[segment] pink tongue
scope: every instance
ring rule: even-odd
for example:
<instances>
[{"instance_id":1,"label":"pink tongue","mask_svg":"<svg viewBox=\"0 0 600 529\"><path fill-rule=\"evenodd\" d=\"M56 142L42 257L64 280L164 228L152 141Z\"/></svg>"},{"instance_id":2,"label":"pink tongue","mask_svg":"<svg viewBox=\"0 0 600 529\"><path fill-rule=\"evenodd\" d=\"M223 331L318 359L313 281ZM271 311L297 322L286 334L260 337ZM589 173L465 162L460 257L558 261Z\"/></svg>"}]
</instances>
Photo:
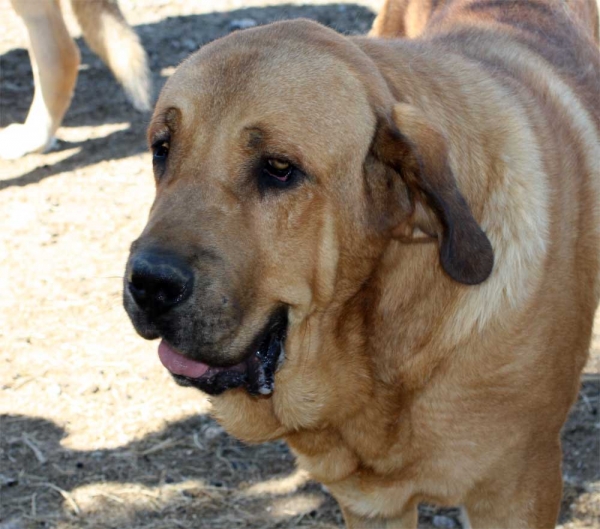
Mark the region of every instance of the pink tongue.
<instances>
[{"instance_id":1,"label":"pink tongue","mask_svg":"<svg viewBox=\"0 0 600 529\"><path fill-rule=\"evenodd\" d=\"M190 378L198 378L205 374L208 370L209 366L203 363L189 359L174 350L163 340L159 343L158 351L158 355L162 364L173 374L186 376Z\"/></svg>"}]
</instances>

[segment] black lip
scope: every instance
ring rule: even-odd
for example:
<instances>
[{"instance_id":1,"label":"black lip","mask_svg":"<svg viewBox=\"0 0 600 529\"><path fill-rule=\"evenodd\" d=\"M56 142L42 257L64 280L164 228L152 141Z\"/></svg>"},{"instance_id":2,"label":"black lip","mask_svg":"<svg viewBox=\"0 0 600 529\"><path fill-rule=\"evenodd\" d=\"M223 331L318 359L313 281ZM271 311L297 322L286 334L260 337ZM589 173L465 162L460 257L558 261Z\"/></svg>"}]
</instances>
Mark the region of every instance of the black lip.
<instances>
[{"instance_id":1,"label":"black lip","mask_svg":"<svg viewBox=\"0 0 600 529\"><path fill-rule=\"evenodd\" d=\"M233 366L227 367L211 367L202 377L192 378L181 375L171 375L179 385L194 387L210 395L218 395L229 389L244 387L252 395L271 395L274 385L274 376L279 364L285 341L287 329L287 310L284 306L275 310L262 330L246 350L243 361Z\"/></svg>"}]
</instances>

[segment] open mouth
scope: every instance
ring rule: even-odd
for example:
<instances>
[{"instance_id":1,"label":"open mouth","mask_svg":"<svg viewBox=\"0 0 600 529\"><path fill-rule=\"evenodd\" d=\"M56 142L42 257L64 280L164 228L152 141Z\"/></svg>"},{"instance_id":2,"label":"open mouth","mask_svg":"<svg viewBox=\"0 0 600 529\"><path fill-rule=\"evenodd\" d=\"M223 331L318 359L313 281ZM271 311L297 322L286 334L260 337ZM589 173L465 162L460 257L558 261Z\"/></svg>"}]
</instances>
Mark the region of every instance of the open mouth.
<instances>
[{"instance_id":1,"label":"open mouth","mask_svg":"<svg viewBox=\"0 0 600 529\"><path fill-rule=\"evenodd\" d=\"M270 395L274 389L274 375L284 358L284 345L287 328L287 310L281 309L273 314L266 325L247 349L242 362L229 367L213 366L188 358L177 351L162 339L158 351L161 362L171 373L178 384L185 386L192 386L211 395L218 395L229 389L240 387L245 387L251 395Z\"/></svg>"}]
</instances>

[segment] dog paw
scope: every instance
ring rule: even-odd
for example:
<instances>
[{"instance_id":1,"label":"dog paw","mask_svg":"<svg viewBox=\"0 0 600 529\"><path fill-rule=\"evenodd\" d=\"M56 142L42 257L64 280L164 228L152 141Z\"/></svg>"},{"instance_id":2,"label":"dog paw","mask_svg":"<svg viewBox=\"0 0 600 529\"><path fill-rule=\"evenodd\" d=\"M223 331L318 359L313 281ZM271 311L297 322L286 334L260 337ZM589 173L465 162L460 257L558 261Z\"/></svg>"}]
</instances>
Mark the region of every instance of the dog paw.
<instances>
[{"instance_id":1,"label":"dog paw","mask_svg":"<svg viewBox=\"0 0 600 529\"><path fill-rule=\"evenodd\" d=\"M31 128L23 124L11 124L0 132L0 158L7 159L16 159L30 153L46 152L53 144L53 137L49 137L45 134Z\"/></svg>"}]
</instances>

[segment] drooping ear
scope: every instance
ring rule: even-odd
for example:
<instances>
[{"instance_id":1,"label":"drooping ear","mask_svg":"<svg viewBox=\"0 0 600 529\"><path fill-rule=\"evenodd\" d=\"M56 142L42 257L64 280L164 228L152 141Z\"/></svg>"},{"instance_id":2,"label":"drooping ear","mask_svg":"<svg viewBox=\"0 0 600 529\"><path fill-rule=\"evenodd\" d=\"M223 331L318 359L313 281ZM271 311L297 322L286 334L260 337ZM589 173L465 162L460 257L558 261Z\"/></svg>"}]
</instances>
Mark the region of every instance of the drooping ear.
<instances>
[{"instance_id":1,"label":"drooping ear","mask_svg":"<svg viewBox=\"0 0 600 529\"><path fill-rule=\"evenodd\" d=\"M449 164L447 144L443 135L417 108L406 104L396 104L390 119L380 121L373 146L373 152L378 159L395 170L405 182L411 194L416 209L420 206L434 214L437 220L435 228L439 242L441 266L454 281L469 285L478 284L486 280L492 271L494 259L491 243L474 218L465 199L459 190Z\"/></svg>"}]
</instances>

